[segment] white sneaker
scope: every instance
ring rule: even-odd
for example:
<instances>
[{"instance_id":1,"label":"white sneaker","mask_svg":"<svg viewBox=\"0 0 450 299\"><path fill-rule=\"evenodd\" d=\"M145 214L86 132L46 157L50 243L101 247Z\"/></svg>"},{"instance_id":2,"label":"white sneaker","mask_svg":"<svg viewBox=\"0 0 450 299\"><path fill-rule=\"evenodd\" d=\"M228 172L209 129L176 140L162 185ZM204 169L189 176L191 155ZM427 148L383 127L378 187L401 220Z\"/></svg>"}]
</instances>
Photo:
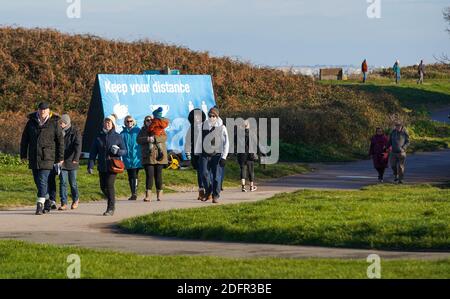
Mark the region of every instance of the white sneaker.
<instances>
[{"instance_id":1,"label":"white sneaker","mask_svg":"<svg viewBox=\"0 0 450 299\"><path fill-rule=\"evenodd\" d=\"M257 187L255 186L251 186L250 191L252 192L257 190Z\"/></svg>"}]
</instances>

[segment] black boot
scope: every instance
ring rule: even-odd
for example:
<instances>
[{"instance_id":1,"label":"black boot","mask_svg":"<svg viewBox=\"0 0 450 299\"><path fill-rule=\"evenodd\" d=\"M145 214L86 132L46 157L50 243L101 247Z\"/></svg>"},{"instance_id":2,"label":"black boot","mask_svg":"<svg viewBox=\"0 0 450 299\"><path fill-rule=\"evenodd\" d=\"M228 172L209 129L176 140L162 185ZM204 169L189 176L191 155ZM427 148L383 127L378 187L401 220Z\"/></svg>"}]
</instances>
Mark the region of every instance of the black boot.
<instances>
[{"instance_id":1,"label":"black boot","mask_svg":"<svg viewBox=\"0 0 450 299\"><path fill-rule=\"evenodd\" d=\"M44 204L43 211L44 215L46 213L50 213L51 207L51 201L48 199L46 199Z\"/></svg>"},{"instance_id":2,"label":"black boot","mask_svg":"<svg viewBox=\"0 0 450 299\"><path fill-rule=\"evenodd\" d=\"M131 197L127 200L137 200L137 191L136 193L137 185L137 179L129 179L129 183L131 192L132 193Z\"/></svg>"},{"instance_id":3,"label":"black boot","mask_svg":"<svg viewBox=\"0 0 450 299\"><path fill-rule=\"evenodd\" d=\"M43 213L43 204L39 202L37 204L35 215L42 215Z\"/></svg>"}]
</instances>

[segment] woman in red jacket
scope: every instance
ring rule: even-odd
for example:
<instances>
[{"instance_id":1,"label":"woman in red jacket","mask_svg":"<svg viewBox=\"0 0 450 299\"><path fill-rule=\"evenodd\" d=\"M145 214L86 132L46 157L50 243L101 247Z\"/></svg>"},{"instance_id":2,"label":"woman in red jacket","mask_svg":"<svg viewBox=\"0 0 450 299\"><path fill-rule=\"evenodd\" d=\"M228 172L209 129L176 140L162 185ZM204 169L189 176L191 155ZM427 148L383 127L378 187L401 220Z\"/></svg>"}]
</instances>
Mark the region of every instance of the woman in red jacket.
<instances>
[{"instance_id":1,"label":"woman in red jacket","mask_svg":"<svg viewBox=\"0 0 450 299\"><path fill-rule=\"evenodd\" d=\"M388 155L389 151L387 146L388 142L388 138L383 132L382 128L376 128L376 133L373 137L372 135L369 153L373 160L374 167L378 172L378 178L379 182L383 182L383 178L385 170L388 165Z\"/></svg>"}]
</instances>

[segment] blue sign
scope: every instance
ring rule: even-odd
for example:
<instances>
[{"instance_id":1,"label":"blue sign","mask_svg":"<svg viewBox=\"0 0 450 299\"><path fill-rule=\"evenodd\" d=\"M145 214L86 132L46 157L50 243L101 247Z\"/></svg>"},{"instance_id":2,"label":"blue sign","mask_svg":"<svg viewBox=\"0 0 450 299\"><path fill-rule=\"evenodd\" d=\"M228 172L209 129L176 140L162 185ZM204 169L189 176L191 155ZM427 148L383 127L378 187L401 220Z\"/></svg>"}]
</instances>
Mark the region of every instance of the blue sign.
<instances>
[{"instance_id":1,"label":"blue sign","mask_svg":"<svg viewBox=\"0 0 450 299\"><path fill-rule=\"evenodd\" d=\"M207 116L208 109L216 105L214 95L211 76L207 75L113 75L99 74L98 78L101 100L105 116L114 113L118 118L116 129L119 133L122 129L124 119L128 114L135 118L139 126L142 126L145 116L151 115L152 111L159 107L163 107L163 117L168 118L170 122L169 126L166 130L168 137L167 145L168 149L177 152L183 152L184 146L184 139L189 127L188 116L189 112L195 108L201 108Z\"/></svg>"}]
</instances>

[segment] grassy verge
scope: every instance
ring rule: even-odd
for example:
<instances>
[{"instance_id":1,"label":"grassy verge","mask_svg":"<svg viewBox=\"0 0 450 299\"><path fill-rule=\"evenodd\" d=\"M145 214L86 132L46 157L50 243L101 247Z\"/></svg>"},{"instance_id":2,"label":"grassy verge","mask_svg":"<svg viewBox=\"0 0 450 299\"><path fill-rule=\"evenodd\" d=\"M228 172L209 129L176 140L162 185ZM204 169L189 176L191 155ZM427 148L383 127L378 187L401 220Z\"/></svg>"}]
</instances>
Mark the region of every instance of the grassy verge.
<instances>
[{"instance_id":1,"label":"grassy verge","mask_svg":"<svg viewBox=\"0 0 450 299\"><path fill-rule=\"evenodd\" d=\"M402 80L400 84L397 85L392 79L383 78L369 79L366 84L361 84L361 82L356 80L338 81L321 81L322 84L334 84L343 86L355 90L363 91L378 94L386 93L391 95L398 99L403 107L420 111L421 110L428 110L445 106L450 106L450 83L448 79L433 79L425 80L424 84L418 85L415 80L408 79Z\"/></svg>"},{"instance_id":2,"label":"grassy verge","mask_svg":"<svg viewBox=\"0 0 450 299\"><path fill-rule=\"evenodd\" d=\"M34 204L35 198L36 188L30 171L26 165L21 163L17 157L3 154L0 153L0 209L9 207ZM84 201L99 200L103 198L99 186L98 175L88 175L86 171L86 165L81 165L79 170L77 179L80 193L80 199ZM195 171L191 169L185 170L163 170L163 178L165 182L165 191L172 192L178 188L185 187L195 188L197 180ZM307 166L299 164L289 164L281 164L269 165L264 168L258 165L255 170L257 179L264 179L280 177L308 171ZM239 167L237 163L233 161L229 161L226 166L226 172L224 184L225 188L240 185L239 176ZM121 197L129 196L129 187L126 173L117 176L116 185L116 196ZM145 185L144 181L145 175L144 171L140 171L140 183L139 190L142 194L145 190Z\"/></svg>"},{"instance_id":3,"label":"grassy verge","mask_svg":"<svg viewBox=\"0 0 450 299\"><path fill-rule=\"evenodd\" d=\"M166 256L144 256L106 251L100 251L70 247L61 247L49 245L39 245L16 241L0 241L0 278L4 279L21 278L67 278L66 273L68 265L67 258L70 254L79 254L81 261L81 278L166 278L171 279L192 278L197 279L220 278L252 278L256 279L271 278L366 278L368 263L364 260L308 259L289 259L273 258L239 259L212 257ZM434 261L404 260L381 260L381 278L448 278L450 271L450 259Z\"/></svg>"},{"instance_id":4,"label":"grassy verge","mask_svg":"<svg viewBox=\"0 0 450 299\"><path fill-rule=\"evenodd\" d=\"M120 225L128 232L193 239L234 241L302 245L315 245L337 247L392 249L410 250L415 249L427 249L448 250L450 246L450 190L425 185L415 186L379 185L365 188L359 191L320 191L306 190L293 193L278 195L268 200L258 202L162 212L124 220Z\"/></svg>"}]
</instances>

